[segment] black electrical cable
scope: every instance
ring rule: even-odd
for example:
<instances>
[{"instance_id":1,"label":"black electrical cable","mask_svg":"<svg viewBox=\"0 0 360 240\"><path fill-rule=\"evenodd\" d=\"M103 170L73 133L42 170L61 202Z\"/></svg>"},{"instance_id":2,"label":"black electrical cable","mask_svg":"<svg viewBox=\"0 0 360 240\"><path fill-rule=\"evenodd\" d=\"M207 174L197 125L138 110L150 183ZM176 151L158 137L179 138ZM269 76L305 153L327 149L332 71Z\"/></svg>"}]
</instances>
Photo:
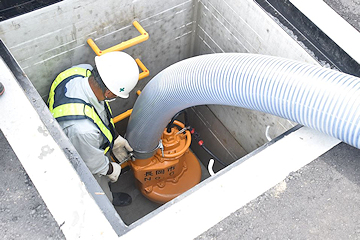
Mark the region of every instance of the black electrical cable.
<instances>
[{"instance_id":1,"label":"black electrical cable","mask_svg":"<svg viewBox=\"0 0 360 240\"><path fill-rule=\"evenodd\" d=\"M214 154L204 145L203 140L200 139L200 135L195 131L195 129L190 127L189 125L188 116L186 110L184 109L175 114L170 121L167 126L167 132L170 133L171 131L172 126L175 120L180 114L184 113L185 127L189 127L190 128L190 132L194 137L194 138L202 148L218 162L224 167L228 166L222 161Z\"/></svg>"},{"instance_id":2,"label":"black electrical cable","mask_svg":"<svg viewBox=\"0 0 360 240\"><path fill-rule=\"evenodd\" d=\"M226 167L227 165L223 162L215 155L203 144L201 145L200 146L209 154L218 162L223 166Z\"/></svg>"},{"instance_id":3,"label":"black electrical cable","mask_svg":"<svg viewBox=\"0 0 360 240\"><path fill-rule=\"evenodd\" d=\"M190 126L189 124L188 115L186 110L184 110L184 121L185 127Z\"/></svg>"},{"instance_id":4,"label":"black electrical cable","mask_svg":"<svg viewBox=\"0 0 360 240\"><path fill-rule=\"evenodd\" d=\"M223 166L225 167L228 165L223 162L214 154L205 146L203 141L200 137L199 133L196 132L194 128L190 128L190 132L193 136L194 138L202 148L218 162Z\"/></svg>"},{"instance_id":5,"label":"black electrical cable","mask_svg":"<svg viewBox=\"0 0 360 240\"><path fill-rule=\"evenodd\" d=\"M167 132L170 133L171 131L172 126L175 120L180 114L184 113L185 122L185 126L189 126L187 125L188 123L187 112L184 110L182 110L180 111L173 116L171 120L168 124L166 128L167 128Z\"/></svg>"}]
</instances>

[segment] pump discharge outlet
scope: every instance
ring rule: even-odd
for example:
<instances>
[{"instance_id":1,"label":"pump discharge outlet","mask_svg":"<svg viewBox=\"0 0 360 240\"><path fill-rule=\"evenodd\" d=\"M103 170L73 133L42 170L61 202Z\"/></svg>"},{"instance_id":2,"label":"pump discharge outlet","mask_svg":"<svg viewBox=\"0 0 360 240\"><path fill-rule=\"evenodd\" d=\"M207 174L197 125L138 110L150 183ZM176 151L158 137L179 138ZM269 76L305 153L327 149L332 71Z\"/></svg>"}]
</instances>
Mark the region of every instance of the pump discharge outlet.
<instances>
[{"instance_id":1,"label":"pump discharge outlet","mask_svg":"<svg viewBox=\"0 0 360 240\"><path fill-rule=\"evenodd\" d=\"M163 149L158 149L156 153L153 157L146 159L138 159L130 163L133 170L137 186L145 197L152 201L159 203L164 203L171 200L199 183L201 179L201 168L198 160L194 154L189 149L191 142L191 135L189 131L181 132L174 126L169 133L165 128L161 138L162 140ZM174 124L178 125L180 128L184 128L184 124L178 121L174 121Z\"/></svg>"}]
</instances>

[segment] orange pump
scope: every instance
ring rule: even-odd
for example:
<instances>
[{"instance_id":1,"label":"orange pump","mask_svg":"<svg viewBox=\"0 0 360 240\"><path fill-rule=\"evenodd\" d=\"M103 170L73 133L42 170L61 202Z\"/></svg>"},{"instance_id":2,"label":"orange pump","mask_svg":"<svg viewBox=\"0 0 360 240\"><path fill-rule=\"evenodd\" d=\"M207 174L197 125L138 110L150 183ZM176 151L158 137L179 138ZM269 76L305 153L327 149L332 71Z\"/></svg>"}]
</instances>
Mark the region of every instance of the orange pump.
<instances>
[{"instance_id":1,"label":"orange pump","mask_svg":"<svg viewBox=\"0 0 360 240\"><path fill-rule=\"evenodd\" d=\"M140 159L130 162L132 168L136 179L137 185L143 195L152 201L159 203L164 203L176 197L186 191L200 182L201 176L201 168L197 158L190 150L189 148L191 141L191 135L189 131L186 131L185 134L179 132L178 128L172 128L170 133L165 129L162 135L162 140L163 150L159 148L153 157L146 159ZM184 129L184 124L178 121L174 121L174 123Z\"/></svg>"}]
</instances>

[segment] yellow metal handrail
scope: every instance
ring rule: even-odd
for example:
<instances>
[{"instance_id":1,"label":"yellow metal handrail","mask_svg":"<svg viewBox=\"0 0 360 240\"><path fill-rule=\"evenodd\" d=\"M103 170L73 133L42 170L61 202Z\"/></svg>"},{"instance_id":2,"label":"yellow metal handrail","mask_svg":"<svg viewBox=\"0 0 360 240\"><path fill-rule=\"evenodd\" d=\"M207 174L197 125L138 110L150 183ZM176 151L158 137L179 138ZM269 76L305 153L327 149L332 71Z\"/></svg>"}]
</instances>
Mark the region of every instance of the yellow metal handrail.
<instances>
[{"instance_id":1,"label":"yellow metal handrail","mask_svg":"<svg viewBox=\"0 0 360 240\"><path fill-rule=\"evenodd\" d=\"M87 41L87 42L94 52L99 56L100 56L106 53L116 51L121 51L125 49L147 40L148 40L149 36L148 34L137 21L134 21L133 24L137 30L138 30L141 35L121 43L109 48L104 50L100 50L93 40L90 37ZM149 76L149 71L146 67L140 60L141 59L135 59L136 62L142 71L139 75L139 80L140 80L148 76ZM131 108L123 113L113 118L113 120L114 124L130 116L132 112ZM136 94L140 95L141 91L139 89Z\"/></svg>"},{"instance_id":2,"label":"yellow metal handrail","mask_svg":"<svg viewBox=\"0 0 360 240\"><path fill-rule=\"evenodd\" d=\"M135 45L144 41L148 40L149 36L148 34L137 21L134 21L133 24L137 30L138 30L141 35L121 43L109 48L104 50L100 50L93 40L90 37L87 41L87 42L89 45L98 56L102 55L109 52L116 51L121 51L125 49Z\"/></svg>"},{"instance_id":3,"label":"yellow metal handrail","mask_svg":"<svg viewBox=\"0 0 360 240\"><path fill-rule=\"evenodd\" d=\"M130 116L133 110L134 109L130 109L126 111L113 118L113 120L114 124ZM138 94L136 95L140 95L141 93L141 92L139 89L136 93Z\"/></svg>"},{"instance_id":4,"label":"yellow metal handrail","mask_svg":"<svg viewBox=\"0 0 360 240\"><path fill-rule=\"evenodd\" d=\"M114 124L130 116L132 112L133 109L130 109L126 111L113 118L113 120Z\"/></svg>"},{"instance_id":5,"label":"yellow metal handrail","mask_svg":"<svg viewBox=\"0 0 360 240\"><path fill-rule=\"evenodd\" d=\"M142 71L139 75L139 80L140 80L148 76L149 76L149 71L145 66L140 60L141 59L137 59L135 60L138 65L143 72Z\"/></svg>"}]
</instances>

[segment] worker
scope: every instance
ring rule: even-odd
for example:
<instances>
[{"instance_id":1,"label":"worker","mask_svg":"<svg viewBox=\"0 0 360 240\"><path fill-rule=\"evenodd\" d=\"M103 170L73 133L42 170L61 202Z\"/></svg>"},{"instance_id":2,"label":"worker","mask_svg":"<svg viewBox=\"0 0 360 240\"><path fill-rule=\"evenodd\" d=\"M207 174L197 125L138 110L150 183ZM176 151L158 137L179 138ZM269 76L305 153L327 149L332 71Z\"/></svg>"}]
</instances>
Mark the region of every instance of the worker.
<instances>
[{"instance_id":1,"label":"worker","mask_svg":"<svg viewBox=\"0 0 360 240\"><path fill-rule=\"evenodd\" d=\"M123 98L128 98L130 92L135 86L139 77L139 69L134 59L129 55L123 52L111 52L103 55L95 57L95 68L88 64L80 64L64 71L57 76L51 86L48 101L48 106L52 114L72 143L77 151L112 203L116 206L125 206L131 204L131 196L125 193L110 193L109 182L113 183L117 181L121 172L121 165L111 160L111 156L120 161L126 158L131 151L133 151L126 139L117 134L112 119L110 106L108 102L114 100L118 97Z\"/></svg>"}]
</instances>

